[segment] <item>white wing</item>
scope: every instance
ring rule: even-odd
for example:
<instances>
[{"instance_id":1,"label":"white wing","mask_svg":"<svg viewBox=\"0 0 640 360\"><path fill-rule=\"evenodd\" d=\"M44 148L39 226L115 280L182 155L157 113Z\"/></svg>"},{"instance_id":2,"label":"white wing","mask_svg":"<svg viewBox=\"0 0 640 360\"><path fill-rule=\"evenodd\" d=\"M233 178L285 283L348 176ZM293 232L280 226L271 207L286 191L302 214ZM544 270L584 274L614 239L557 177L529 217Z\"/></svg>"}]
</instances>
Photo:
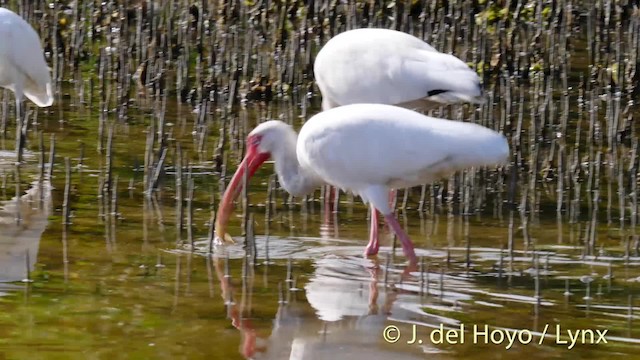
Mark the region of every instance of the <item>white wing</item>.
<instances>
[{"instance_id":1,"label":"white wing","mask_svg":"<svg viewBox=\"0 0 640 360\"><path fill-rule=\"evenodd\" d=\"M506 137L494 131L476 124L431 118L410 110L394 106L378 104L353 104L321 112L307 121L301 130L297 144L298 159L303 166L311 168L327 183L356 193L360 190L373 185L395 188L410 187L427 183L456 171L470 167L499 164L508 159L509 149Z\"/></svg>"},{"instance_id":2,"label":"white wing","mask_svg":"<svg viewBox=\"0 0 640 360\"><path fill-rule=\"evenodd\" d=\"M474 102L482 94L478 75L462 61L454 56L441 53L423 41L411 35L399 31L383 29L356 29L339 34L330 40L320 51L315 61L314 68L315 77L324 99L334 106L358 103L400 104L426 98L435 101L446 103L466 101Z\"/></svg>"}]
</instances>

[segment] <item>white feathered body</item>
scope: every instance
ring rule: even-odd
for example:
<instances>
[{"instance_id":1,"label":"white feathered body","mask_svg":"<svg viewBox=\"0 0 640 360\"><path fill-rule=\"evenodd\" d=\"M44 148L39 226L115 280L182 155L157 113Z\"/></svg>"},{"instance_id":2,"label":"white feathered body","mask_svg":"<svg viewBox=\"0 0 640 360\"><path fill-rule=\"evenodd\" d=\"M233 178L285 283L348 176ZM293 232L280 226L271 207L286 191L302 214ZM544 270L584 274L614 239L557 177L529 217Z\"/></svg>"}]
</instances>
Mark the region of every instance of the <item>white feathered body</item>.
<instances>
[{"instance_id":1,"label":"white feathered body","mask_svg":"<svg viewBox=\"0 0 640 360\"><path fill-rule=\"evenodd\" d=\"M323 181L346 191L351 191L366 198L364 191L372 187L400 188L416 186L431 182L457 171L471 167L497 165L506 161L509 156L509 147L506 138L497 132L476 124L433 118L405 108L381 104L355 104L335 108L319 113L308 120L301 129L297 142L297 158L302 168L311 169Z\"/></svg>"},{"instance_id":2,"label":"white feathered body","mask_svg":"<svg viewBox=\"0 0 640 360\"><path fill-rule=\"evenodd\" d=\"M452 55L441 53L423 41L409 34L393 30L367 28L347 31L337 35L328 41L317 55L314 65L315 78L323 97L323 109L355 103L377 103L403 106L424 99L440 103L478 102L482 92L478 75L463 61ZM433 92L438 94L429 96Z\"/></svg>"},{"instance_id":3,"label":"white feathered body","mask_svg":"<svg viewBox=\"0 0 640 360\"><path fill-rule=\"evenodd\" d=\"M0 86L10 89L15 93L17 98L24 94L39 107L44 107L52 105L54 99L50 71L44 58L44 52L38 35L29 23L13 12L4 8L0 8Z\"/></svg>"}]
</instances>

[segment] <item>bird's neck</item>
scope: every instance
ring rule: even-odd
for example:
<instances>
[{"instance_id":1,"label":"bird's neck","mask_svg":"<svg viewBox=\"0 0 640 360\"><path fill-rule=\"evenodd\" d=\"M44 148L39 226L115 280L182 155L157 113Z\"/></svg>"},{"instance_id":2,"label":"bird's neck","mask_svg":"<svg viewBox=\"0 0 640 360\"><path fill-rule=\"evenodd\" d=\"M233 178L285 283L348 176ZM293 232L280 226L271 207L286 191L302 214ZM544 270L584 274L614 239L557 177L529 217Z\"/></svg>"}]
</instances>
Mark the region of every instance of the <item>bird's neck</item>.
<instances>
[{"instance_id":1,"label":"bird's neck","mask_svg":"<svg viewBox=\"0 0 640 360\"><path fill-rule=\"evenodd\" d=\"M295 132L286 139L284 139L278 151L273 152L272 156L275 161L275 167L280 183L285 190L292 195L297 196L303 196L310 193L323 183L311 170L301 166L298 160L296 148L297 136Z\"/></svg>"}]
</instances>

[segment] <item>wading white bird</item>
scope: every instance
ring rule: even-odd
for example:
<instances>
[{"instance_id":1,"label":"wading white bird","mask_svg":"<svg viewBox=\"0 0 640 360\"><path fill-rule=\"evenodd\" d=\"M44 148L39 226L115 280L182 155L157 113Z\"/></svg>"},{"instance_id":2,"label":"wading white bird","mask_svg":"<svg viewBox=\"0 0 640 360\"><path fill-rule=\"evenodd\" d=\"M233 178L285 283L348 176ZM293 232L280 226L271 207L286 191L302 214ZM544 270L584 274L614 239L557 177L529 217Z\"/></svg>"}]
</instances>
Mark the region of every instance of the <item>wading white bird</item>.
<instances>
[{"instance_id":1,"label":"wading white bird","mask_svg":"<svg viewBox=\"0 0 640 360\"><path fill-rule=\"evenodd\" d=\"M54 100L50 72L44 57L44 53L39 36L29 23L15 13L5 8L0 8L0 60L0 86L8 89L15 93L16 105L16 123L19 124L17 131L17 150L21 147L21 143L24 139L26 129L21 120L21 106L24 95L39 107L47 107L52 105Z\"/></svg>"},{"instance_id":2,"label":"wading white bird","mask_svg":"<svg viewBox=\"0 0 640 360\"><path fill-rule=\"evenodd\" d=\"M363 28L343 32L330 39L319 52L314 63L314 76L322 96L322 109L326 110L340 106L358 103L375 103L395 105L422 111L437 104L450 104L466 102L482 103L482 89L478 75L463 61L452 55L442 53L415 36L395 30L374 28ZM378 214L372 210L372 225L371 230L377 232ZM329 188L325 200L325 209L329 209L333 191ZM395 191L391 190L390 198L395 197Z\"/></svg>"},{"instance_id":3,"label":"wading white bird","mask_svg":"<svg viewBox=\"0 0 640 360\"><path fill-rule=\"evenodd\" d=\"M280 121L268 121L259 125L248 134L246 155L231 180L221 201L216 219L216 242L233 241L226 231L234 200L240 192L245 171L248 180L267 159L273 158L278 176L284 189L294 196L300 196L311 192L325 183L361 196L363 200L382 213L386 221L399 238L405 255L413 263L417 262L413 244L396 219L387 201L387 195L390 188L409 187L426 184L456 171L471 167L495 165L505 162L509 155L509 146L504 136L490 129L475 124L432 118L408 109L385 104L354 104L334 108L315 115L305 122L298 136L292 127ZM379 248L377 233L372 233L364 255L376 255Z\"/></svg>"},{"instance_id":4,"label":"wading white bird","mask_svg":"<svg viewBox=\"0 0 640 360\"><path fill-rule=\"evenodd\" d=\"M482 103L482 90L479 77L466 63L453 55L442 53L413 35L389 29L363 28L346 31L331 38L320 50L314 62L314 76L322 95L322 109L326 110L339 106L357 103L381 103L419 109L430 103L438 103L447 104L465 102Z\"/></svg>"}]
</instances>

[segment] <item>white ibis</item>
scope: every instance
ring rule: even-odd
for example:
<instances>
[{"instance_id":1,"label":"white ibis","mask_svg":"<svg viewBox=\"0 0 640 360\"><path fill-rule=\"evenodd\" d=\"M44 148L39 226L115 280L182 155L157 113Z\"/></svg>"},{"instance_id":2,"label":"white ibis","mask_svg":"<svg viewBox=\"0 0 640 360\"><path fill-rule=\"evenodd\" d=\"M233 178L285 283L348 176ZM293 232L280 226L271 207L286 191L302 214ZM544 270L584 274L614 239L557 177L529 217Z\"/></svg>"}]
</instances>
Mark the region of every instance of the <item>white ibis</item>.
<instances>
[{"instance_id":1,"label":"white ibis","mask_svg":"<svg viewBox=\"0 0 640 360\"><path fill-rule=\"evenodd\" d=\"M324 183L358 195L384 215L385 220L401 241L405 256L414 264L416 260L413 244L396 219L387 201L387 194L390 188L415 186L430 182L453 172L470 167L500 164L507 160L509 153L508 143L504 136L490 129L475 124L432 118L409 109L383 104L354 104L334 108L315 115L304 124L298 136L291 126L276 120L264 122L251 131L247 138L247 152L227 188L219 207L216 222L217 243L232 240L225 231L234 199L240 192L243 176L247 171L247 181L267 159L274 158L276 171L285 190L294 195L307 194ZM372 235L365 251L365 255L376 255L379 248L377 237Z\"/></svg>"},{"instance_id":2,"label":"white ibis","mask_svg":"<svg viewBox=\"0 0 640 360\"><path fill-rule=\"evenodd\" d=\"M314 76L323 98L322 103L323 110L355 103L376 103L396 105L415 109L423 107L428 102L442 103L481 102L482 90L479 77L466 63L453 55L442 53L418 38L403 32L386 29L365 28L346 31L331 38L318 53L314 63Z\"/></svg>"},{"instance_id":3,"label":"white ibis","mask_svg":"<svg viewBox=\"0 0 640 360\"><path fill-rule=\"evenodd\" d=\"M357 103L375 103L388 104L423 110L434 104L448 104L465 102L482 103L482 90L479 77L468 65L455 56L442 53L415 36L395 30L372 28L363 28L346 31L331 38L320 50L314 62L314 75L322 96L322 110ZM378 214L372 210L371 231L377 235ZM325 208L330 208L329 195L325 197ZM390 193L390 200L396 195L393 189ZM329 189L328 194L334 193Z\"/></svg>"},{"instance_id":4,"label":"white ibis","mask_svg":"<svg viewBox=\"0 0 640 360\"><path fill-rule=\"evenodd\" d=\"M5 8L0 8L0 37L4 40L0 41L0 87L6 88L14 92L16 104L16 117L18 126L17 133L17 150L18 154L25 135L21 119L21 106L24 95L39 107L46 107L51 106L54 100L50 72L44 57L44 51L41 45L40 38L36 31L25 20L15 13Z\"/></svg>"}]
</instances>

